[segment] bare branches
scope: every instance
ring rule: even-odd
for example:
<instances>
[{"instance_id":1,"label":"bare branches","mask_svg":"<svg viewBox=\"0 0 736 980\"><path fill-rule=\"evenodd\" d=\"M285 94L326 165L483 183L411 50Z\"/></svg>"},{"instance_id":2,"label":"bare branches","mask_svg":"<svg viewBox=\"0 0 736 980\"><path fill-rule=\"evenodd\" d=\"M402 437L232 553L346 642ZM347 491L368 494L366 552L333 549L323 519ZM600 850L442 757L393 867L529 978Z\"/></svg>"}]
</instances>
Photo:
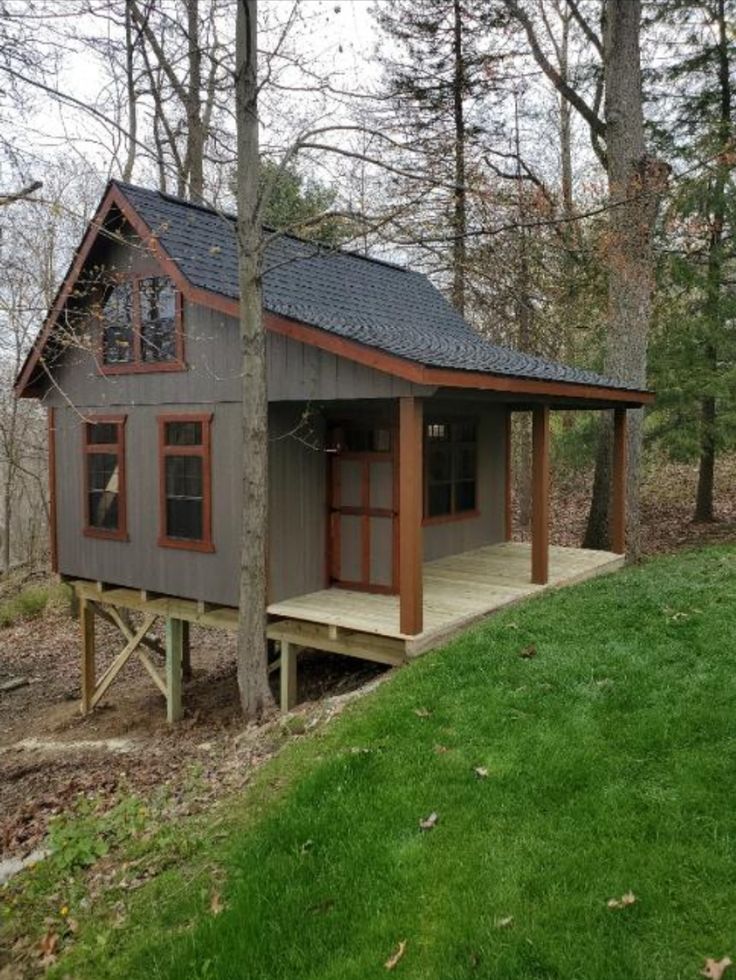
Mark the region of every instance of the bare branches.
<instances>
[{"instance_id":1,"label":"bare branches","mask_svg":"<svg viewBox=\"0 0 736 980\"><path fill-rule=\"evenodd\" d=\"M33 181L32 183L14 192L4 194L0 191L0 207L9 205L18 201L30 198L32 194L39 190L43 187L43 182L39 181Z\"/></svg>"}]
</instances>

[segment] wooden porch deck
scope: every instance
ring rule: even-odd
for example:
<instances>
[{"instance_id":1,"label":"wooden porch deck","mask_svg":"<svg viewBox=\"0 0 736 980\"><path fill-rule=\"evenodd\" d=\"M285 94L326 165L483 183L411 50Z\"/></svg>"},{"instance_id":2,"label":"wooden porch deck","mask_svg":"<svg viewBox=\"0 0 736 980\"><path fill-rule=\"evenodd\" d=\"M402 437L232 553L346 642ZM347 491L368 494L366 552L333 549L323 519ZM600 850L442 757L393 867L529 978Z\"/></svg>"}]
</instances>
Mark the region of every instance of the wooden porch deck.
<instances>
[{"instance_id":1,"label":"wooden porch deck","mask_svg":"<svg viewBox=\"0 0 736 980\"><path fill-rule=\"evenodd\" d=\"M624 562L623 556L609 552L550 546L549 553L550 572L548 585L531 584L531 547L528 543L504 542L426 563L423 568L424 594L424 630L416 636L402 635L399 625L399 597L332 588L274 603L268 607L269 614L280 619L269 628L269 635L276 639L287 638L296 643L301 632L305 646L310 638L316 647L322 631L328 647L348 653L357 633L362 635L362 642L355 645L355 656L366 656L373 643L371 637L387 638L393 643L378 642L375 649L402 650L406 656L424 652L499 609L536 593L580 581L619 568ZM352 644L348 639L341 631L349 631Z\"/></svg>"}]
</instances>

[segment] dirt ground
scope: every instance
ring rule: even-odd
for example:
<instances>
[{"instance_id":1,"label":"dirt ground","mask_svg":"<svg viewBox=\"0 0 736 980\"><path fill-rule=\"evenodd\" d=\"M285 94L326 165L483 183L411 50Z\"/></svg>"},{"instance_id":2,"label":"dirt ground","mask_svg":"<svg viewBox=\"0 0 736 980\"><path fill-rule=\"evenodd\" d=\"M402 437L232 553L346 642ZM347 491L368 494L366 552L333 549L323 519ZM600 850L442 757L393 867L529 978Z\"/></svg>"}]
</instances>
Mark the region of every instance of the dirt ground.
<instances>
[{"instance_id":1,"label":"dirt ground","mask_svg":"<svg viewBox=\"0 0 736 980\"><path fill-rule=\"evenodd\" d=\"M98 709L85 719L79 715L79 625L64 609L54 608L39 618L0 630L0 683L13 677L28 678L28 685L0 694L0 857L23 856L42 842L50 817L67 809L81 793L113 802L125 791L143 794L166 785L175 793L195 772L204 789L199 797L203 806L219 794L246 782L254 768L273 753L284 740L284 723L279 718L260 728L245 729L238 711L234 637L224 632L191 629L193 677L184 687L185 718L173 729L166 724L164 701L138 662L130 662ZM659 465L646 482L642 506L644 552L653 554L707 541L736 540L736 457L720 462L717 476L718 522L704 526L690 523L696 476L694 467ZM325 706L385 673L385 668L344 657L315 654L301 659L299 675L299 710L289 723L291 733L306 730L325 714ZM552 507L553 540L559 544L578 545L584 524L591 479L555 480ZM115 630L98 621L98 670L102 670L121 645Z\"/></svg>"}]
</instances>

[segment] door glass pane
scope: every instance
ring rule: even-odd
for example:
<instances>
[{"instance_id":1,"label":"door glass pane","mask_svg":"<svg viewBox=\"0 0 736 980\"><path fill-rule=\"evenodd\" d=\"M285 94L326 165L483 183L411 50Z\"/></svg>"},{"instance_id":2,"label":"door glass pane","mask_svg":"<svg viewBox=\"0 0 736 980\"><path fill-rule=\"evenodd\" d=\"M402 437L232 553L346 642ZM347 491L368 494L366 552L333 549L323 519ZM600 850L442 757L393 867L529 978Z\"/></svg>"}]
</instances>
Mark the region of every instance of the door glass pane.
<instances>
[{"instance_id":1,"label":"door glass pane","mask_svg":"<svg viewBox=\"0 0 736 980\"><path fill-rule=\"evenodd\" d=\"M390 586L392 582L393 542L393 518L373 517L370 520L370 581L372 585Z\"/></svg>"},{"instance_id":2,"label":"door glass pane","mask_svg":"<svg viewBox=\"0 0 736 980\"><path fill-rule=\"evenodd\" d=\"M340 483L338 500L336 502L338 506L349 507L357 507L362 505L363 462L359 460L337 459L336 464L339 468L339 477Z\"/></svg>"},{"instance_id":3,"label":"door glass pane","mask_svg":"<svg viewBox=\"0 0 736 980\"><path fill-rule=\"evenodd\" d=\"M339 580L345 582L357 582L362 579L362 517L342 514L339 518L340 536L340 559Z\"/></svg>"},{"instance_id":4,"label":"door glass pane","mask_svg":"<svg viewBox=\"0 0 736 980\"><path fill-rule=\"evenodd\" d=\"M370 506L374 508L393 509L393 464L390 460L375 460L370 463Z\"/></svg>"}]
</instances>

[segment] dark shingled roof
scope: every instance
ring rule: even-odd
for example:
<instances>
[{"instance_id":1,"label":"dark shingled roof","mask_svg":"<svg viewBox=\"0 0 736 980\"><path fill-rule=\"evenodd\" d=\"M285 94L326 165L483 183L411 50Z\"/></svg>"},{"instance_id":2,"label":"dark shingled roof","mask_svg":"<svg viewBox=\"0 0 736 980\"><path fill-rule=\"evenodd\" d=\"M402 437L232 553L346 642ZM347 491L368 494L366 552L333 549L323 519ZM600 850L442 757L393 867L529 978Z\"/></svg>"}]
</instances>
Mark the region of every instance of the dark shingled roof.
<instances>
[{"instance_id":1,"label":"dark shingled roof","mask_svg":"<svg viewBox=\"0 0 736 980\"><path fill-rule=\"evenodd\" d=\"M451 306L425 275L382 261L343 251L326 249L285 234L269 243L264 263L264 309L322 329L339 336L430 367L474 371L516 377L596 385L631 390L631 386L596 374L495 345L482 338ZM114 181L191 284L230 298L238 299L238 268L234 218L162 193Z\"/></svg>"}]
</instances>

